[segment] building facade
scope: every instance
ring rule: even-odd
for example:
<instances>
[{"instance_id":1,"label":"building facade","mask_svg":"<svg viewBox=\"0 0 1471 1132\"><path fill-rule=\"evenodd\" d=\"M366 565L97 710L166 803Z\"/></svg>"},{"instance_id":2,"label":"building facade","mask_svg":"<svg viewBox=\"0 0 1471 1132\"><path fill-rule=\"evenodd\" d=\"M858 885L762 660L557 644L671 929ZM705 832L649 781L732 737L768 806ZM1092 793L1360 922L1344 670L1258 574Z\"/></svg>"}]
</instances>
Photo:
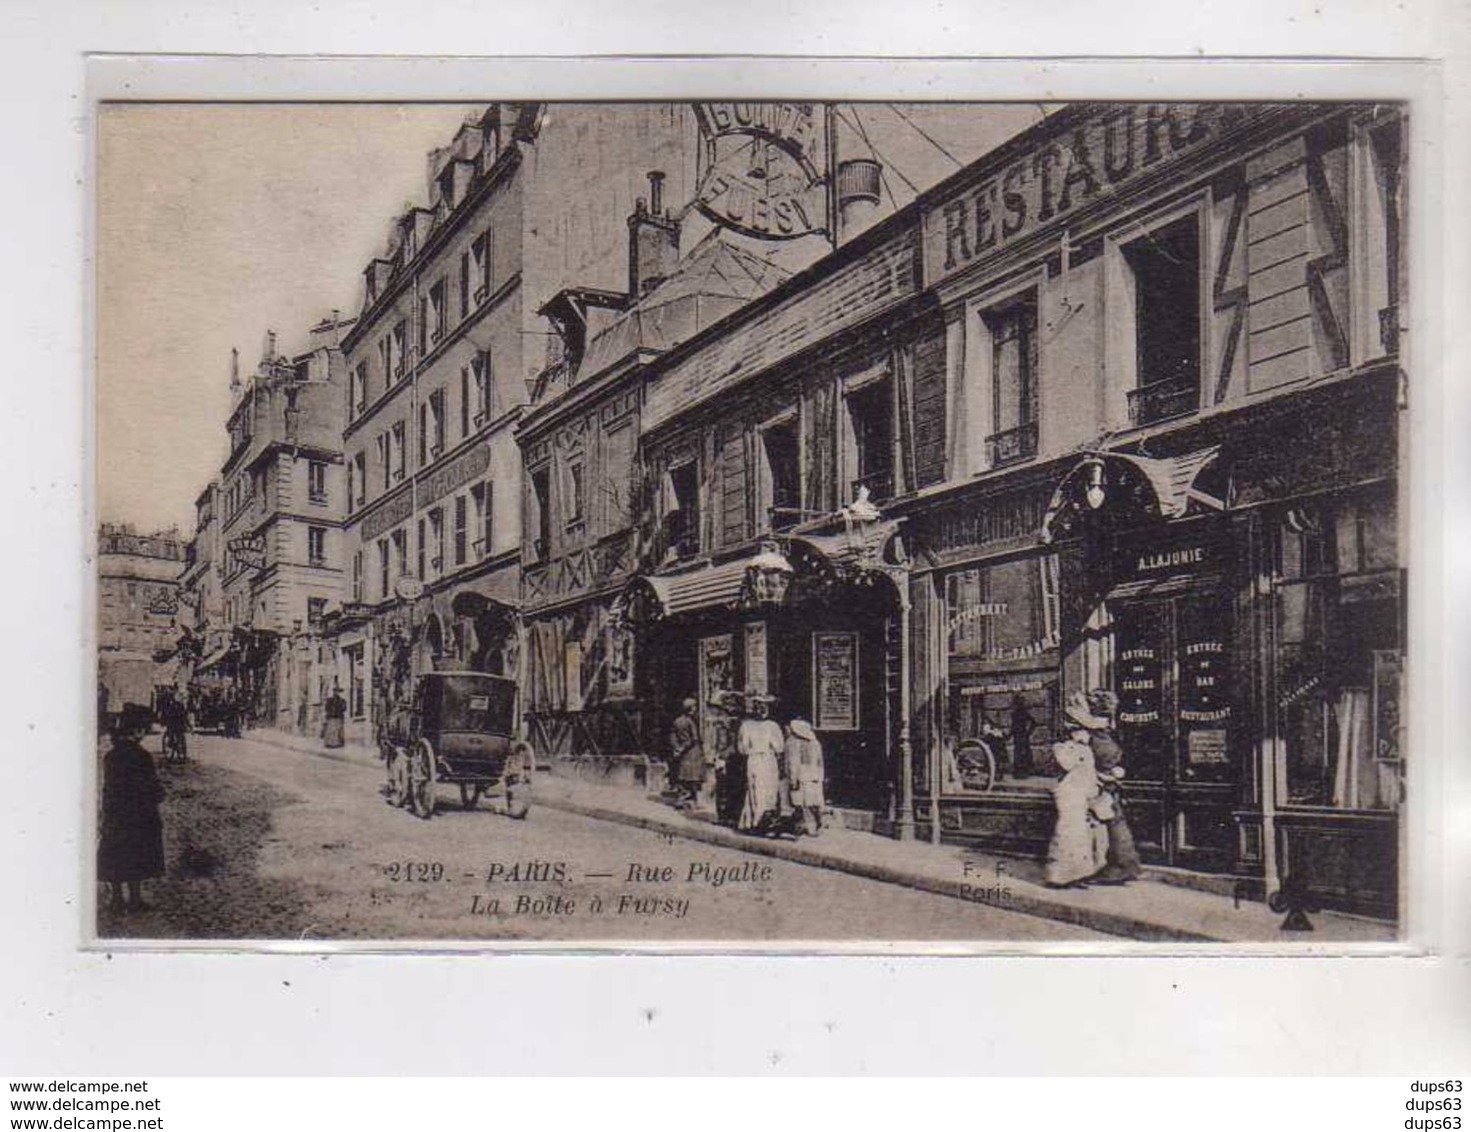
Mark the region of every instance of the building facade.
<instances>
[{"instance_id":1,"label":"building facade","mask_svg":"<svg viewBox=\"0 0 1471 1132\"><path fill-rule=\"evenodd\" d=\"M537 375L562 360L569 341L584 346L608 295L622 294L628 265L627 220L648 170L660 170L681 193L694 175L688 107L666 105L560 105L496 104L464 125L447 146L430 154L427 200L394 221L384 256L367 266L362 315L344 342L348 375L346 428L348 582L344 605L332 620L339 678L349 705L348 736L370 742L388 705L402 698L417 672L459 665L515 675L523 662L518 612L521 587L521 458L514 432Z\"/></svg>"},{"instance_id":2,"label":"building facade","mask_svg":"<svg viewBox=\"0 0 1471 1132\"><path fill-rule=\"evenodd\" d=\"M288 357L277 352L273 333L256 371L246 382L232 381L235 402L227 424L231 446L217 484L198 501L193 578L197 578L197 606L209 629L199 675L219 674L231 681L250 721L263 725L308 732L316 725L334 675L321 644L326 609L341 603L344 583L342 521L346 493L341 445L347 376L339 343L353 323L333 316L310 329L306 350Z\"/></svg>"},{"instance_id":3,"label":"building facade","mask_svg":"<svg viewBox=\"0 0 1471 1132\"><path fill-rule=\"evenodd\" d=\"M709 743L723 742L718 692L751 687L775 695L780 718L809 718L825 742L831 799L858 820L899 833L1039 853L1051 827L1051 749L1069 693L1110 690L1127 759L1129 817L1146 860L1227 884L1304 889L1327 903L1387 917L1396 914L1402 753L1403 583L1398 436L1405 384L1402 198L1405 120L1398 106L1138 105L1071 106L1018 136L825 259L644 367L638 419L645 523L665 541L627 585L622 609L634 633L636 695L666 722L685 695L699 699ZM972 776L955 756L966 739L987 743L999 763L997 780Z\"/></svg>"},{"instance_id":4,"label":"building facade","mask_svg":"<svg viewBox=\"0 0 1471 1132\"><path fill-rule=\"evenodd\" d=\"M151 705L156 687L173 684L176 676L174 663L157 658L172 654L177 643L180 577L184 564L183 544L176 530L142 535L126 524L101 524L98 536L98 600L99 714L104 718L127 702Z\"/></svg>"}]
</instances>

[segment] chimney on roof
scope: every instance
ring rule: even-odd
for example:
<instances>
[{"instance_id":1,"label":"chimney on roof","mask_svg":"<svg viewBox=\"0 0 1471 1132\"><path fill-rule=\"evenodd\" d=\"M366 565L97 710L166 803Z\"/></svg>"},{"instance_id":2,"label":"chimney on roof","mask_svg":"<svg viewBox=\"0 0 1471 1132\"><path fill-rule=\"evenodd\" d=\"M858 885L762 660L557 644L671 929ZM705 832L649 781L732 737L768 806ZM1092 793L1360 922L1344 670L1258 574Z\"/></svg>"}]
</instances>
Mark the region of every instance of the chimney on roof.
<instances>
[{"instance_id":1,"label":"chimney on roof","mask_svg":"<svg viewBox=\"0 0 1471 1132\"><path fill-rule=\"evenodd\" d=\"M669 216L663 206L663 185L665 174L658 170L647 173L650 186L649 202L647 207L643 198L637 199L633 213L629 218L629 277L628 290L631 300L636 301L651 291L674 271L678 261L681 229L680 221Z\"/></svg>"},{"instance_id":2,"label":"chimney on roof","mask_svg":"<svg viewBox=\"0 0 1471 1132\"><path fill-rule=\"evenodd\" d=\"M242 385L240 380L239 363L239 348L232 347L231 351L230 374L230 390L232 397L232 404L238 400L242 393Z\"/></svg>"},{"instance_id":3,"label":"chimney on roof","mask_svg":"<svg viewBox=\"0 0 1471 1132\"><path fill-rule=\"evenodd\" d=\"M860 158L840 162L837 169L837 194L839 214L838 232L844 240L856 234L871 224L880 202L882 167L874 158Z\"/></svg>"}]
</instances>

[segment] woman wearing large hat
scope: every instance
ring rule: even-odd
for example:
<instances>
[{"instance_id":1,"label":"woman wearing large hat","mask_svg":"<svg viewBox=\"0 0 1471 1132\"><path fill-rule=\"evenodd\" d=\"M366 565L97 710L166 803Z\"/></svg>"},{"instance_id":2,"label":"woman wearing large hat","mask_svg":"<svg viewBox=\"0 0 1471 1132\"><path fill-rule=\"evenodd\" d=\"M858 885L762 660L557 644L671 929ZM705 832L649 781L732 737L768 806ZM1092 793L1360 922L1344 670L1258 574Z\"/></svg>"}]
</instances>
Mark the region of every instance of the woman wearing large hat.
<instances>
[{"instance_id":1,"label":"woman wearing large hat","mask_svg":"<svg viewBox=\"0 0 1471 1132\"><path fill-rule=\"evenodd\" d=\"M744 695L745 713L737 734L737 747L745 762L745 793L737 824L740 830L750 832L766 832L773 828L774 818L779 814L781 789L780 758L785 744L781 726L769 717L774 698L750 688Z\"/></svg>"},{"instance_id":2,"label":"woman wearing large hat","mask_svg":"<svg viewBox=\"0 0 1471 1132\"><path fill-rule=\"evenodd\" d=\"M1098 868L1100 856L1093 832L1098 827L1090 814L1090 802L1098 792L1096 771L1088 738L1094 718L1083 703L1075 703L1071 698L1064 708L1069 737L1053 746L1053 758L1063 774L1052 790L1056 815L1046 863L1045 878L1048 885L1054 887L1082 887Z\"/></svg>"},{"instance_id":3,"label":"woman wearing large hat","mask_svg":"<svg viewBox=\"0 0 1471 1132\"><path fill-rule=\"evenodd\" d=\"M1123 885L1142 876L1142 863L1125 816L1122 787L1125 771L1122 764L1124 752L1113 733L1112 722L1118 707L1118 696L1106 689L1094 689L1083 700L1090 720L1089 741L1099 779L1099 794L1093 805L1094 817L1103 824L1107 839L1104 865L1089 879L1091 883Z\"/></svg>"},{"instance_id":4,"label":"woman wearing large hat","mask_svg":"<svg viewBox=\"0 0 1471 1132\"><path fill-rule=\"evenodd\" d=\"M141 884L143 880L164 874L163 833L159 805L164 795L151 757L141 742L152 726L152 713L147 707L128 702L119 713L112 732L112 747L104 758L100 842L98 852L98 878L111 886L110 910L123 911L123 887L128 887L127 911L142 909Z\"/></svg>"}]
</instances>

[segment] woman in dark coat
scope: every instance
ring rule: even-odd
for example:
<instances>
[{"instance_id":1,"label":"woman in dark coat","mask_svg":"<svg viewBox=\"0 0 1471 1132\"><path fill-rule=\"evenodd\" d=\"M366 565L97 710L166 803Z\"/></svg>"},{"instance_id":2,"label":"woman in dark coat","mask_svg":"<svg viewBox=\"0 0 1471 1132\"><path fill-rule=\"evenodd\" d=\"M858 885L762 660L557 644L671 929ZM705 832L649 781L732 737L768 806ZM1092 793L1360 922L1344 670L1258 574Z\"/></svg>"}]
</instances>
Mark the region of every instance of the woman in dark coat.
<instances>
[{"instance_id":1,"label":"woman in dark coat","mask_svg":"<svg viewBox=\"0 0 1471 1132\"><path fill-rule=\"evenodd\" d=\"M705 757L697 720L697 703L692 697L683 700L681 712L673 722L670 738L671 762L671 783L684 803L693 805L696 801L705 777Z\"/></svg>"},{"instance_id":2,"label":"woman in dark coat","mask_svg":"<svg viewBox=\"0 0 1471 1132\"><path fill-rule=\"evenodd\" d=\"M1112 726L1118 703L1116 695L1105 689L1094 689L1086 698L1087 709L1097 718L1098 726L1090 728L1090 745L1093 752L1102 803L1095 810L1107 833L1107 862L1089 879L1091 883L1123 885L1142 876L1142 864L1124 812L1122 781L1124 777L1123 750L1113 733Z\"/></svg>"},{"instance_id":3,"label":"woman in dark coat","mask_svg":"<svg viewBox=\"0 0 1471 1132\"><path fill-rule=\"evenodd\" d=\"M128 911L144 907L141 896L141 881L164 874L164 856L162 826L159 807L163 794L151 756L140 743L151 724L151 714L146 707L128 703L121 712L113 734L113 743L104 760L100 846L98 853L98 876L111 886L110 907L115 911L123 910L123 885L128 887Z\"/></svg>"}]
</instances>

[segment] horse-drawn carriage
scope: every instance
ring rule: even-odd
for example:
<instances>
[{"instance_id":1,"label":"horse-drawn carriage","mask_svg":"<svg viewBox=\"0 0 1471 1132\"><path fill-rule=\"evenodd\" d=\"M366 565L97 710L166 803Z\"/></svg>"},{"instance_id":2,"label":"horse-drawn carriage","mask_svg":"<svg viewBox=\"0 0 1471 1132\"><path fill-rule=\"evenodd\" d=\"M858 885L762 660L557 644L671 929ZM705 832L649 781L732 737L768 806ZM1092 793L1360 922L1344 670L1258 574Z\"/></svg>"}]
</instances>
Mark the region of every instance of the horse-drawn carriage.
<instances>
[{"instance_id":1,"label":"horse-drawn carriage","mask_svg":"<svg viewBox=\"0 0 1471 1132\"><path fill-rule=\"evenodd\" d=\"M480 672L450 671L423 674L416 679L407 702L390 714L379 744L387 769L386 798L391 805L404 806L425 820L434 814L438 784L457 784L463 808L473 809L483 796L495 800L497 810L517 819L528 813L534 756L530 745L515 738L516 684L511 678Z\"/></svg>"}]
</instances>

